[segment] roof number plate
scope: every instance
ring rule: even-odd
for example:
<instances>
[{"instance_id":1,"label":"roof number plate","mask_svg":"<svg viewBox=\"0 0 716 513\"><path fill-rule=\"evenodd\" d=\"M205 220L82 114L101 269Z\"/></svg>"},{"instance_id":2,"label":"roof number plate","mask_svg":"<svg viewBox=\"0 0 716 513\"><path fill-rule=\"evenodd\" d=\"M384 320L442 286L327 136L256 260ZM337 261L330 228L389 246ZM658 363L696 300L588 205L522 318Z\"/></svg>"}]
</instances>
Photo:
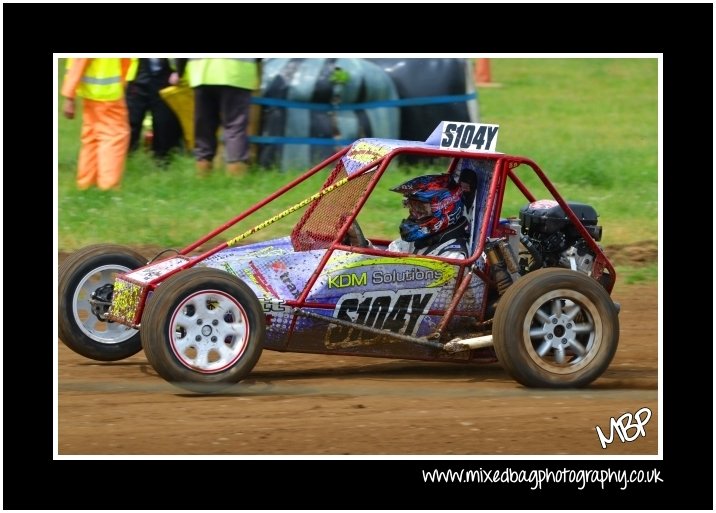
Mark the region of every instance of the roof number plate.
<instances>
[{"instance_id":1,"label":"roof number plate","mask_svg":"<svg viewBox=\"0 0 716 513\"><path fill-rule=\"evenodd\" d=\"M440 143L440 147L444 149L470 151L476 151L495 152L499 125L458 122L443 122L442 127Z\"/></svg>"}]
</instances>

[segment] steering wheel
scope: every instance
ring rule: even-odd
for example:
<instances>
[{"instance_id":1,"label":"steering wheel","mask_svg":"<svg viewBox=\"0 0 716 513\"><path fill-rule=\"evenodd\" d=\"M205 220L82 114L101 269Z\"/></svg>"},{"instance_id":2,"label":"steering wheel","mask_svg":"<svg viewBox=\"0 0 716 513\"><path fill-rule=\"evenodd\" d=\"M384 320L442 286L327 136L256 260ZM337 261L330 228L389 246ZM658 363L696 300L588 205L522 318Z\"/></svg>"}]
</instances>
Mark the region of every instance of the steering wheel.
<instances>
[{"instance_id":1,"label":"steering wheel","mask_svg":"<svg viewBox=\"0 0 716 513\"><path fill-rule=\"evenodd\" d=\"M357 221L354 221L349 228L342 242L343 244L352 246L363 247L369 247L370 243L365 237Z\"/></svg>"}]
</instances>

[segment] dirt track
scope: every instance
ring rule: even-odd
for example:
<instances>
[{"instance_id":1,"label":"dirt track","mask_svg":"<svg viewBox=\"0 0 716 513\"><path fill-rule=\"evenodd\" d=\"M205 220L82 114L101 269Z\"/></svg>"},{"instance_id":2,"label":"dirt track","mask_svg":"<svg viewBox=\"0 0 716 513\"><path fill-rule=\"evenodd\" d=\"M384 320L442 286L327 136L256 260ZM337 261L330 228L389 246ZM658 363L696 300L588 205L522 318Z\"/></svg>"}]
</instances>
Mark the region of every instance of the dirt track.
<instances>
[{"instance_id":1,"label":"dirt track","mask_svg":"<svg viewBox=\"0 0 716 513\"><path fill-rule=\"evenodd\" d=\"M471 365L286 353L265 351L249 379L222 395L198 396L176 389L158 377L141 353L122 362L102 363L84 359L58 342L59 414L59 455L514 455L656 455L658 447L657 284L628 286L618 282L612 297L621 304L621 338L616 357L605 374L587 389L563 391L528 390L511 380L497 364ZM614 442L603 451L594 427L599 426L608 435L610 418L647 407L653 414L645 428L646 435L626 444L615 437Z\"/></svg>"}]
</instances>

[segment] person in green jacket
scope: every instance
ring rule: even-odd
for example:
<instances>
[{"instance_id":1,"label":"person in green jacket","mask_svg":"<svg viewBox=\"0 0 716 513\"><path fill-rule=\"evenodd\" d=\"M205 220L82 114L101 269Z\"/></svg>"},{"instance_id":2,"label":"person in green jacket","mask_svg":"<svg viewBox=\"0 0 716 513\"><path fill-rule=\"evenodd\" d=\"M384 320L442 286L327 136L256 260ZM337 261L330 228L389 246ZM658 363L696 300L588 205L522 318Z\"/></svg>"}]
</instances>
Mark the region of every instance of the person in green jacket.
<instances>
[{"instance_id":1,"label":"person in green jacket","mask_svg":"<svg viewBox=\"0 0 716 513\"><path fill-rule=\"evenodd\" d=\"M209 173L218 148L217 131L220 125L223 129L226 169L229 174L238 175L247 171L249 156L248 129L251 96L253 90L258 88L259 82L258 60L242 58L193 58L191 59L177 59L177 69L180 76L185 74L195 94L195 104L194 117L195 137L194 152L198 173L202 176Z\"/></svg>"}]
</instances>

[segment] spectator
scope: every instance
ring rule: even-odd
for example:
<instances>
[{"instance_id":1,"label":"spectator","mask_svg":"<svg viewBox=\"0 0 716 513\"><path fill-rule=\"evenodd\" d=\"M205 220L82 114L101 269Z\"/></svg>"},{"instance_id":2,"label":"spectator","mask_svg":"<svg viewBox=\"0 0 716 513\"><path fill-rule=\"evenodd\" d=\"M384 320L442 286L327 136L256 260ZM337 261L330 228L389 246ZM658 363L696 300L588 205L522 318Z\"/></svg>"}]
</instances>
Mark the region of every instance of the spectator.
<instances>
[{"instance_id":1,"label":"spectator","mask_svg":"<svg viewBox=\"0 0 716 513\"><path fill-rule=\"evenodd\" d=\"M76 111L76 96L83 97L83 105L81 141L76 182L79 189L86 189L94 185L103 190L119 188L122 180L128 147L130 132L127 109L124 94L125 79L130 65L130 59L110 58L79 58L68 59L66 73L61 91L64 98L63 115L69 119L74 119Z\"/></svg>"},{"instance_id":2,"label":"spectator","mask_svg":"<svg viewBox=\"0 0 716 513\"><path fill-rule=\"evenodd\" d=\"M462 259L468 256L467 240L469 236L468 221L463 214L462 190L460 185L451 180L448 174L442 175L428 175L412 179L392 189L404 195L403 205L409 210L409 216L400 223L400 238L390 243L387 250L424 255L428 255Z\"/></svg>"},{"instance_id":3,"label":"spectator","mask_svg":"<svg viewBox=\"0 0 716 513\"><path fill-rule=\"evenodd\" d=\"M140 58L134 60L136 65L129 75L126 96L131 131L129 151L134 151L138 149L145 116L150 111L152 118L152 139L151 146L152 152L158 163L163 166L167 165L171 150L182 149L182 131L180 123L176 115L160 96L159 91L178 81L176 71L172 69L169 58Z\"/></svg>"},{"instance_id":4,"label":"spectator","mask_svg":"<svg viewBox=\"0 0 716 513\"><path fill-rule=\"evenodd\" d=\"M257 59L227 58L202 58L198 59L177 59L177 68L181 77L186 67L189 84L195 91L195 146L194 151L197 169L201 177L209 173L218 147L217 130L221 124L223 129L226 169L229 174L239 175L247 170L249 157L248 130L247 132L252 91L258 88L259 76Z\"/></svg>"}]
</instances>

